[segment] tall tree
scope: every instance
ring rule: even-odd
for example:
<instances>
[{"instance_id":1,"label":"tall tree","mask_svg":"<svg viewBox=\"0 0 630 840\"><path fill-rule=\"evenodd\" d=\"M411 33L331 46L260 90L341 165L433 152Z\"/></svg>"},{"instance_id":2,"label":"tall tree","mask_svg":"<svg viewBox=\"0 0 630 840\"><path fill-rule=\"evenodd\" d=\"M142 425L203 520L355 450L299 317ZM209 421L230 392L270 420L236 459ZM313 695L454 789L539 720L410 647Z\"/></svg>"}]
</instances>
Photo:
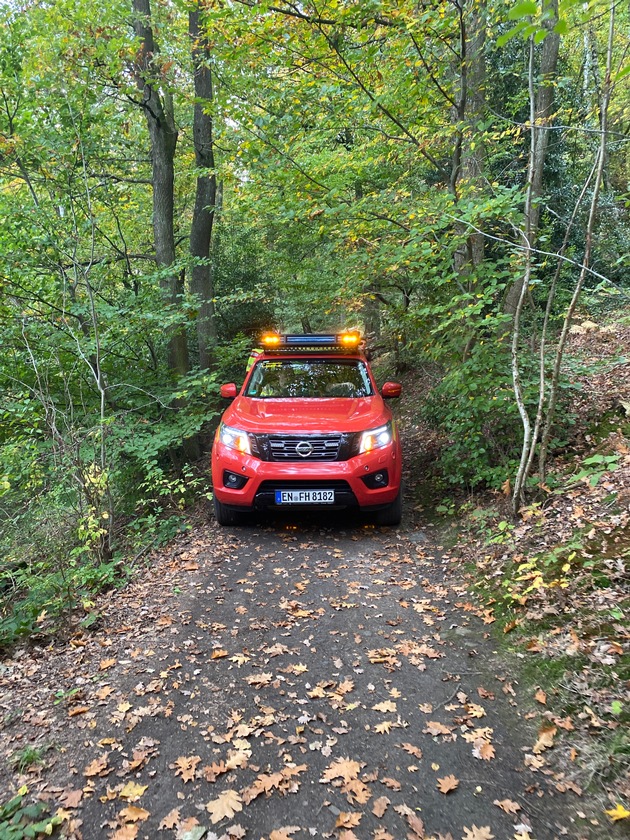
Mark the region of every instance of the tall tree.
<instances>
[{"instance_id":1,"label":"tall tree","mask_svg":"<svg viewBox=\"0 0 630 840\"><path fill-rule=\"evenodd\" d=\"M195 103L194 101L193 136L196 168L197 172L195 201L190 234L190 252L193 259L190 288L199 301L199 310L196 321L200 368L205 369L210 368L213 358L213 352L217 342L217 331L214 301L215 297L211 253L211 242L217 202L217 180L215 168L213 130L213 84L210 47L205 22L202 17L202 2L195 0L195 6L189 13L189 31L193 64Z\"/></svg>"},{"instance_id":2,"label":"tall tree","mask_svg":"<svg viewBox=\"0 0 630 840\"><path fill-rule=\"evenodd\" d=\"M161 272L161 286L168 302L175 308L179 307L184 293L184 274L176 269L176 255L174 225L174 197L175 175L174 164L178 135L174 114L173 96L161 68L159 53L152 26L150 0L133 0L134 19L133 24L139 43L134 65L134 71L141 98L140 105L145 115L151 143L154 243L156 263ZM177 325L169 338L169 366L175 374L183 375L189 371L189 361L186 331L183 325Z\"/></svg>"}]
</instances>

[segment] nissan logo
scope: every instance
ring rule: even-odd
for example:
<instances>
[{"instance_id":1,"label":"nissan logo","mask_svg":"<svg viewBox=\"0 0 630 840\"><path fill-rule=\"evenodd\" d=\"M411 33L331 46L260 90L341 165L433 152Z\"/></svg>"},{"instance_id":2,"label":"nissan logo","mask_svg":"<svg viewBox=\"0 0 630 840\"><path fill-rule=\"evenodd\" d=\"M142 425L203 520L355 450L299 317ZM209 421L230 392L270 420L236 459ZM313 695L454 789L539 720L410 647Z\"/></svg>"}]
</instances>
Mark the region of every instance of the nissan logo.
<instances>
[{"instance_id":1,"label":"nissan logo","mask_svg":"<svg viewBox=\"0 0 630 840\"><path fill-rule=\"evenodd\" d=\"M307 441L300 441L296 446L296 452L303 458L307 458L313 451L313 447L311 443Z\"/></svg>"}]
</instances>

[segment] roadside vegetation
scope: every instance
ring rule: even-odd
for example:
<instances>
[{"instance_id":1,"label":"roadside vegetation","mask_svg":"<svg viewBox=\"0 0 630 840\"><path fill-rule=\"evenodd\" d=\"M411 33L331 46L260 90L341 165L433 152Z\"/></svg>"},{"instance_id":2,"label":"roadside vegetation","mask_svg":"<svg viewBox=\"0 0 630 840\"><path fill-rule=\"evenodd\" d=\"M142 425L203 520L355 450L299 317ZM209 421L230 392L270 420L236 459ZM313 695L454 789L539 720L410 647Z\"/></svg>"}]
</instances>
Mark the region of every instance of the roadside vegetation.
<instances>
[{"instance_id":1,"label":"roadside vegetation","mask_svg":"<svg viewBox=\"0 0 630 840\"><path fill-rule=\"evenodd\" d=\"M539 712L549 724L549 738L563 734L561 749L568 787L576 792L596 794L612 820L627 819L630 771L630 653L628 649L630 602L628 567L630 556L630 366L627 352L630 345L630 324L623 312L619 318L584 319L572 328L567 365L579 372L571 400L567 404L567 441L552 460L545 485L537 488L517 519L510 516L508 485L495 491L440 498L436 487L428 513L437 511L442 530L456 546L471 586L486 609L487 622L499 645L514 658L520 680L530 684Z\"/></svg>"}]
</instances>

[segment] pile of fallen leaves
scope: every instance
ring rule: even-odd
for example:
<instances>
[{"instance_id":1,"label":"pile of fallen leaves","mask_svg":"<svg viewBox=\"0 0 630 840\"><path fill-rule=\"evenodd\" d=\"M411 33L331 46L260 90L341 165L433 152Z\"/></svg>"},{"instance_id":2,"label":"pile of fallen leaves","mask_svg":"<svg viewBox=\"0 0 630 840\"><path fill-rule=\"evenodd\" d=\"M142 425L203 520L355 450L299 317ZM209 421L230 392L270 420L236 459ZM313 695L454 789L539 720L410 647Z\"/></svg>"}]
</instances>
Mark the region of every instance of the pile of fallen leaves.
<instances>
[{"instance_id":1,"label":"pile of fallen leaves","mask_svg":"<svg viewBox=\"0 0 630 840\"><path fill-rule=\"evenodd\" d=\"M581 374L571 411L578 419L570 444L553 463L546 493L523 510L516 524L508 514L508 499L484 501L471 514L461 536L462 545L502 630L521 657L531 661L533 673L548 690L541 688L536 700L549 708L549 717L560 714L574 736L566 755L569 773L584 786L600 787L616 819L630 818L630 812L620 802L630 806L630 630L628 622L630 606L630 361L624 355L630 347L630 326L599 327L591 320L573 328L568 349L569 356L595 372Z\"/></svg>"}]
</instances>

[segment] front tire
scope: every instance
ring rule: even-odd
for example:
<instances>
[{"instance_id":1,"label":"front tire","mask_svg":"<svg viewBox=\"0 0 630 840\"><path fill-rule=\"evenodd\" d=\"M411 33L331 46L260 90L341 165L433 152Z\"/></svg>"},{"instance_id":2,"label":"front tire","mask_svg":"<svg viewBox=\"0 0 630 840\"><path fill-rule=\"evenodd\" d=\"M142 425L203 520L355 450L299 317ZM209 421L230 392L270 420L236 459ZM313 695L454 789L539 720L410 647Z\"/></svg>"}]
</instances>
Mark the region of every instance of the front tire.
<instances>
[{"instance_id":1,"label":"front tire","mask_svg":"<svg viewBox=\"0 0 630 840\"><path fill-rule=\"evenodd\" d=\"M243 517L242 513L226 506L219 501L215 495L214 500L214 512L217 523L222 526L234 526L239 525L242 521Z\"/></svg>"},{"instance_id":2,"label":"front tire","mask_svg":"<svg viewBox=\"0 0 630 840\"><path fill-rule=\"evenodd\" d=\"M402 516L402 485L399 489L396 499L389 505L376 513L375 521L378 526L396 526L400 524Z\"/></svg>"}]
</instances>

